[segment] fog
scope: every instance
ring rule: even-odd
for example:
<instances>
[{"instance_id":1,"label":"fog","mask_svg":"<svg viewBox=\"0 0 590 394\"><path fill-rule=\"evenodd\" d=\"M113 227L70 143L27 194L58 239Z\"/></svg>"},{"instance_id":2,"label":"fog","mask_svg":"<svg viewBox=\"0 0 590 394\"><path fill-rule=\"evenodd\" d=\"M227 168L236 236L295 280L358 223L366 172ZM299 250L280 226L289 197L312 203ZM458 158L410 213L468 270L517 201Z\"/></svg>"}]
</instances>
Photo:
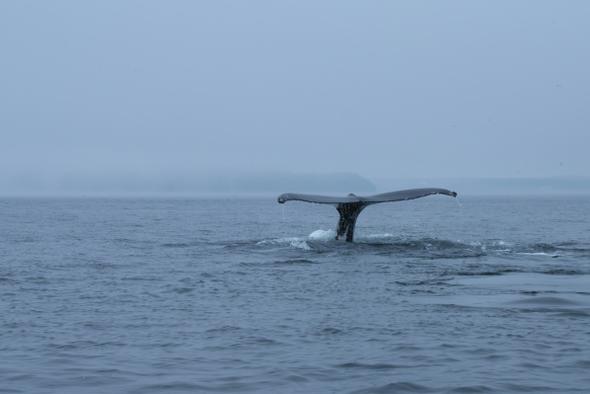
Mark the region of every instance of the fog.
<instances>
[{"instance_id":1,"label":"fog","mask_svg":"<svg viewBox=\"0 0 590 394\"><path fill-rule=\"evenodd\" d=\"M293 174L353 173L369 179L590 177L590 117L588 113L590 84L590 3L585 1L494 1L482 2L460 1L431 2L413 1L205 1L7 2L0 2L0 191L24 188L31 191L82 179L164 179L170 174L209 178L224 174L261 174L281 172Z\"/></svg>"}]
</instances>

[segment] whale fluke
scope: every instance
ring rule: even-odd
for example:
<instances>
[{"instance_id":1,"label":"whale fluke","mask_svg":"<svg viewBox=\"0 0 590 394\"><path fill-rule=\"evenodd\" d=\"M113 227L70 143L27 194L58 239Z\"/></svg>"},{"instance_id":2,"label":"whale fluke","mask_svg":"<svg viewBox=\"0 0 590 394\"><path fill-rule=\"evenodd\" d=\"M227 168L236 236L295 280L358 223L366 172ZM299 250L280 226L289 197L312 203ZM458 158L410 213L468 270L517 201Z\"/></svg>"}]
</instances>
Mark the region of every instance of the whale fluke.
<instances>
[{"instance_id":1,"label":"whale fluke","mask_svg":"<svg viewBox=\"0 0 590 394\"><path fill-rule=\"evenodd\" d=\"M336 197L294 193L287 193L283 194L278 197L278 201L281 205L288 201L300 201L319 204L328 204L335 205L340 216L335 238L337 239L346 233L346 242L353 242L355 225L357 218L361 211L369 205L380 203L410 200L437 194L447 195L453 197L457 196L456 192L438 188L422 188L420 189L412 189L390 192L367 197L357 196L352 193L345 197Z\"/></svg>"}]
</instances>

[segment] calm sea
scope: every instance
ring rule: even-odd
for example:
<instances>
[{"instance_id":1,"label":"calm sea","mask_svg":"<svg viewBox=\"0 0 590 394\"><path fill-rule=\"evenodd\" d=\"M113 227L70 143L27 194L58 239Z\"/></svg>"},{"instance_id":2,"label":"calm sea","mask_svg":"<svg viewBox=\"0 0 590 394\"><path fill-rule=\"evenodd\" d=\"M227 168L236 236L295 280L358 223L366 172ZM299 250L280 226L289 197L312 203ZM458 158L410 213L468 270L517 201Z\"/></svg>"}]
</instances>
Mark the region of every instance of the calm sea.
<instances>
[{"instance_id":1,"label":"calm sea","mask_svg":"<svg viewBox=\"0 0 590 394\"><path fill-rule=\"evenodd\" d=\"M295 202L279 205L274 198L0 198L0 393L138 393L209 392L260 393L590 393L590 197L461 197L457 199L441 196L368 207L358 218L355 244L333 240L337 214L333 207Z\"/></svg>"}]
</instances>

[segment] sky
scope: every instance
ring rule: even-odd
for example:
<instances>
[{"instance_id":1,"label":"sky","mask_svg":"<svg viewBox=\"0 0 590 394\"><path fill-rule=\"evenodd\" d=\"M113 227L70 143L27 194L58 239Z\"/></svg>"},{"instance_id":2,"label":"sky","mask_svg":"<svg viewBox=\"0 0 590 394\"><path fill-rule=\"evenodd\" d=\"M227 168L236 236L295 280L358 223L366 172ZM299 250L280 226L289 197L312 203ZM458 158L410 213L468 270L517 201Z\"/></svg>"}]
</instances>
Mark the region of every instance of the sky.
<instances>
[{"instance_id":1,"label":"sky","mask_svg":"<svg viewBox=\"0 0 590 394\"><path fill-rule=\"evenodd\" d=\"M0 1L0 180L23 177L58 178L65 175L94 176L122 173L146 175L177 171L194 174L279 171L302 173L354 172L369 178L421 178L590 176L590 32L589 1L208 1L50 1Z\"/></svg>"}]
</instances>

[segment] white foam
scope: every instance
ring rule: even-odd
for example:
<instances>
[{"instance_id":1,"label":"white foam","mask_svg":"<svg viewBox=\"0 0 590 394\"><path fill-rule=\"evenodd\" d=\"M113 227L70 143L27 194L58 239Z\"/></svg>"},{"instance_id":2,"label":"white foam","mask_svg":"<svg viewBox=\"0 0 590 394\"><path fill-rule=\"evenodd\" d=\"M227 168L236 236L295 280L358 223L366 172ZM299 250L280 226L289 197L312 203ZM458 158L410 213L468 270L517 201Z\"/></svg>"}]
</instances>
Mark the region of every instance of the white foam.
<instances>
[{"instance_id":1,"label":"white foam","mask_svg":"<svg viewBox=\"0 0 590 394\"><path fill-rule=\"evenodd\" d=\"M522 252L517 254L528 255L533 255L544 256L548 256L552 257L558 255L556 254L550 254L542 252Z\"/></svg>"},{"instance_id":2,"label":"white foam","mask_svg":"<svg viewBox=\"0 0 590 394\"><path fill-rule=\"evenodd\" d=\"M293 241L289 244L292 246L305 250L311 250L311 249L308 244L304 241Z\"/></svg>"},{"instance_id":3,"label":"white foam","mask_svg":"<svg viewBox=\"0 0 590 394\"><path fill-rule=\"evenodd\" d=\"M382 234L378 234L358 235L354 238L358 242L381 243L390 243L394 239L394 235L387 233ZM328 230L324 230L320 229L313 232L308 236L308 239L313 241L326 242L333 241L335 238L336 232L330 229Z\"/></svg>"},{"instance_id":4,"label":"white foam","mask_svg":"<svg viewBox=\"0 0 590 394\"><path fill-rule=\"evenodd\" d=\"M310 234L308 238L311 240L318 241L326 241L333 240L335 237L335 231L331 230L320 230L322 229L314 231Z\"/></svg>"},{"instance_id":5,"label":"white foam","mask_svg":"<svg viewBox=\"0 0 590 394\"><path fill-rule=\"evenodd\" d=\"M274 239L264 240L257 242L257 245L269 244L273 245L280 244L289 244L293 245L294 243L303 242L302 238L290 237L286 237L288 238L280 238Z\"/></svg>"}]
</instances>

